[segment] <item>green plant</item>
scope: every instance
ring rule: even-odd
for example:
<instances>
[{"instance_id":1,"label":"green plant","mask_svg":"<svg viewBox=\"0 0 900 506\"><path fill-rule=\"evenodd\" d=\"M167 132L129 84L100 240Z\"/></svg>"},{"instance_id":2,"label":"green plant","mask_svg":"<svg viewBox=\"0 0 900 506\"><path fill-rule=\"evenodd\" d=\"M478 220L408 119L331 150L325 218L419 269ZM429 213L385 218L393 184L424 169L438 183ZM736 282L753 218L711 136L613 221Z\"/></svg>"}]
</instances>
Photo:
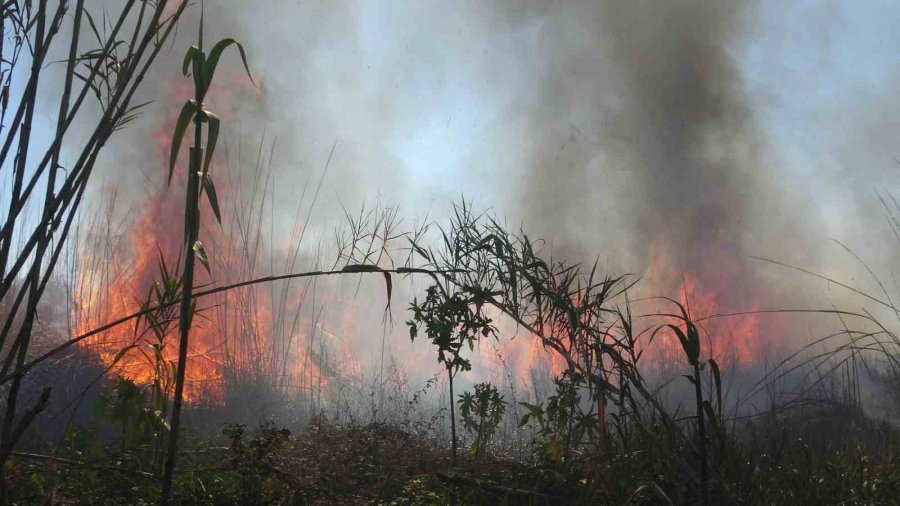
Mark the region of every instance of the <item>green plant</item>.
<instances>
[{"instance_id":1,"label":"green plant","mask_svg":"<svg viewBox=\"0 0 900 506\"><path fill-rule=\"evenodd\" d=\"M9 303L0 326L0 375L7 386L0 440L0 473L6 472L8 459L33 421L47 407L51 392L47 388L33 405L21 410L19 393L31 364L29 350L38 318L38 307L61 258L71 245L68 240L98 159L113 134L135 120L145 104L132 104L133 99L188 4L187 0L150 2L123 1L117 12L105 11L102 24L97 24L82 0L74 2L5 1L0 8L0 43L3 56L0 68L0 167L10 175L4 202L7 208L0 223L0 300ZM61 81L52 78L59 66L51 65L48 56L63 53ZM43 140L32 137L32 128L44 117L53 118L42 124ZM98 109L90 110L88 97L96 97ZM73 124L81 134L72 142ZM0 490L5 491L4 475L0 474ZM46 115L40 112L54 110L54 114ZM48 93L47 83L56 91Z\"/></svg>"},{"instance_id":2,"label":"green plant","mask_svg":"<svg viewBox=\"0 0 900 506\"><path fill-rule=\"evenodd\" d=\"M170 183L178 158L182 139L190 123L194 122L194 138L190 153L185 199L184 250L185 263L181 277L181 301L179 313L179 347L170 424L171 429L164 467L160 504L168 504L171 491L182 406L190 327L195 308L193 296L195 258L209 270L209 264L204 246L199 240L200 220L199 206L201 197L205 194L217 219L221 224L221 216L215 187L209 169L218 138L220 126L220 119L205 107L205 98L213 79L220 58L225 50L233 44L238 49L245 68L250 76L243 45L232 39L224 39L215 44L207 55L203 50L203 18L201 13L198 35L198 45L190 47L185 56L183 70L184 76L193 75L195 98L184 103L174 129L169 166L169 179ZM203 145L203 127L206 123L208 139L205 151Z\"/></svg>"},{"instance_id":3,"label":"green plant","mask_svg":"<svg viewBox=\"0 0 900 506\"><path fill-rule=\"evenodd\" d=\"M501 421L506 408L506 403L495 386L489 383L479 383L474 386L474 393L464 392L458 399L462 424L470 434L474 435L475 439L471 449L476 456L482 455Z\"/></svg>"},{"instance_id":4,"label":"green plant","mask_svg":"<svg viewBox=\"0 0 900 506\"><path fill-rule=\"evenodd\" d=\"M175 302L181 297L182 282L176 271L170 270L161 254L158 259L159 267L159 280L153 283L141 307L146 312L135 321L136 343L122 349L117 355L117 359L122 357L133 348L138 348L146 361L151 365L153 371L152 382L146 387L149 391L148 411L159 422L154 445L154 472L160 472L158 457L162 455L162 448L167 439L163 436L170 435L171 427L167 419L169 408L169 399L171 395L176 375L176 363L165 358L165 349L167 345L167 337L177 319ZM146 339L149 353L140 346Z\"/></svg>"},{"instance_id":5,"label":"green plant","mask_svg":"<svg viewBox=\"0 0 900 506\"><path fill-rule=\"evenodd\" d=\"M447 372L450 394L452 453L452 464L456 466L457 441L453 386L453 378L460 370L467 371L471 369L471 362L460 355L466 343L470 350L474 350L474 344L479 338L497 334L492 324L492 320L481 312L481 306L476 296L458 291L450 293L441 284L434 284L426 289L426 297L420 304L417 298L411 304L412 319L407 321L410 331L410 340L415 340L419 332L423 331L437 348L439 362L443 364Z\"/></svg>"},{"instance_id":6,"label":"green plant","mask_svg":"<svg viewBox=\"0 0 900 506\"><path fill-rule=\"evenodd\" d=\"M119 441L119 452L134 456L134 469L153 471L156 466L160 436L165 433L165 420L158 411L150 407L150 400L147 395L147 390L141 388L130 380L120 378L115 381L115 395L101 394L95 404L95 412L104 420L120 428Z\"/></svg>"},{"instance_id":7,"label":"green plant","mask_svg":"<svg viewBox=\"0 0 900 506\"><path fill-rule=\"evenodd\" d=\"M697 437L699 445L698 454L700 465L700 482L702 503L707 506L710 502L709 489L709 475L710 457L708 448L707 419L712 425L718 437L722 437L719 422L722 406L721 381L721 373L717 363L712 358L701 362L700 357L701 350L699 330L684 305L672 299L667 299L678 307L680 313L674 316L684 325L684 331L680 326L672 324L663 324L654 333L664 330L671 330L677 337L687 360L692 369L693 374L684 376L694 387L695 413L697 424ZM708 399L704 401L701 372L708 365L710 369L710 375L714 383L717 402L715 408Z\"/></svg>"},{"instance_id":8,"label":"green plant","mask_svg":"<svg viewBox=\"0 0 900 506\"><path fill-rule=\"evenodd\" d=\"M591 409L585 411L582 407L580 391L584 390L586 382L582 375L568 371L553 379L556 389L555 394L547 398L546 403L536 403L520 402L528 411L519 422L520 427L532 422L537 423L537 434L543 456L551 461L568 463L572 448L577 448L598 434L598 414Z\"/></svg>"},{"instance_id":9,"label":"green plant","mask_svg":"<svg viewBox=\"0 0 900 506\"><path fill-rule=\"evenodd\" d=\"M289 430L275 428L271 422L263 422L252 437L247 441L245 424L228 424L222 432L229 442L229 447L232 455L227 461L226 467L235 473L239 482L231 484L233 500L241 504L269 504L274 497L268 497L272 488L271 483L278 479L278 472L274 462L276 455L289 441L291 434Z\"/></svg>"}]
</instances>

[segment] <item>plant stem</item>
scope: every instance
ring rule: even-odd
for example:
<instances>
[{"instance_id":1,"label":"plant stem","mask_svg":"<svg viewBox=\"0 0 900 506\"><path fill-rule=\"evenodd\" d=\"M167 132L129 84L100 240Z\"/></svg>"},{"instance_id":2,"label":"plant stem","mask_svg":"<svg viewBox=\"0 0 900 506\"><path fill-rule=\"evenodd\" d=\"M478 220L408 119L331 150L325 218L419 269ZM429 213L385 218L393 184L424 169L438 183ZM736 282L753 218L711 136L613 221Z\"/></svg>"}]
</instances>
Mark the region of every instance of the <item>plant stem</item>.
<instances>
[{"instance_id":1,"label":"plant stem","mask_svg":"<svg viewBox=\"0 0 900 506\"><path fill-rule=\"evenodd\" d=\"M457 462L457 439L455 417L454 395L453 386L453 380L452 365L447 368L448 372L450 399L451 423L452 447L452 467L456 468Z\"/></svg>"},{"instance_id":2,"label":"plant stem","mask_svg":"<svg viewBox=\"0 0 900 506\"><path fill-rule=\"evenodd\" d=\"M171 492L177 446L177 441L182 405L190 326L191 324L193 303L192 299L195 252L193 246L197 239L199 228L199 177L202 159L202 122L196 117L194 146L191 151L185 207L185 261L179 321L180 334L178 359L169 438L165 461L160 503L163 506L168 504ZM198 96L198 104L202 103Z\"/></svg>"},{"instance_id":3,"label":"plant stem","mask_svg":"<svg viewBox=\"0 0 900 506\"><path fill-rule=\"evenodd\" d=\"M698 364L694 364L694 378L699 442L700 464L700 476L702 504L705 506L709 506L709 486L706 433L702 401L703 403L700 373Z\"/></svg>"}]
</instances>

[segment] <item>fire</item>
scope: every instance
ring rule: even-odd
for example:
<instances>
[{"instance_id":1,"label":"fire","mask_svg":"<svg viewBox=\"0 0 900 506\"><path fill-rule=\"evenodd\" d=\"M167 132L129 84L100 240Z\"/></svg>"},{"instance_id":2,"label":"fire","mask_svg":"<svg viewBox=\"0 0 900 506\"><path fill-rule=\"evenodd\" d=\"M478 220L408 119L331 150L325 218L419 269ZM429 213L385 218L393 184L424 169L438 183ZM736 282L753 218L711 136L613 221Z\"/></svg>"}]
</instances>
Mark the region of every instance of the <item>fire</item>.
<instances>
[{"instance_id":1,"label":"fire","mask_svg":"<svg viewBox=\"0 0 900 506\"><path fill-rule=\"evenodd\" d=\"M752 284L752 276L746 272L744 263L729 247L710 248L699 256L700 260L694 263L702 267L688 270L678 268L662 249L656 250L651 258L651 265L646 277L647 281L644 291L651 297L666 293L683 305L701 333L701 349L704 356L713 358L723 367L754 363L762 359L772 336L781 330L782 322L776 315L762 315L764 295ZM669 332L657 334L656 341L648 347L649 356L663 363L676 364L684 361L683 352L677 338ZM676 314L680 311L672 303L654 299L649 312Z\"/></svg>"},{"instance_id":2,"label":"fire","mask_svg":"<svg viewBox=\"0 0 900 506\"><path fill-rule=\"evenodd\" d=\"M200 300L191 333L185 397L189 402L224 402L228 383L243 380L268 382L278 387L306 391L326 388L331 376L363 377L364 357L358 356L359 343L347 340L363 332L351 309L337 300L343 312L335 318L336 332L327 332L316 315L301 315L309 285L295 281L261 289L249 286ZM184 153L170 189L165 185L172 129L180 103L192 96L190 83L180 80L168 88L174 100L152 136L152 154L158 169L156 176L157 189L145 196L131 230L122 235L110 232L103 247L89 237L93 251L82 266L81 287L75 297L75 323L79 334L139 309L142 299L159 279L160 254L173 270L183 249L182 238L184 175ZM670 294L682 303L702 329L704 355L715 358L723 366L758 361L777 323L752 312L761 308L759 295L746 288L742 263L726 241L694 256L688 268L676 264L666 248L655 249L643 287L648 295ZM198 266L196 273L198 283L219 286L269 274L275 265L264 265L256 238L247 239L247 223L262 216L226 216L224 226L217 225L209 209L204 208L201 239L206 245L212 264L211 275ZM151 384L159 374L145 318L137 329L126 324L84 341L112 370L141 384ZM567 365L557 353L544 347L539 339L519 329L503 329L496 350L484 348L479 354L496 372L505 368L514 374L519 385L532 384L532 372L543 367L552 375L559 375ZM650 356L670 365L684 361L677 339L660 333L655 343L647 344ZM232 117L236 111L229 89L214 86L211 92L221 117ZM170 363L177 355L177 324L174 310L162 348L162 358ZM223 176L220 151L212 168L221 201L230 198L229 178ZM278 244L286 252L302 233L302 223L293 224L287 244ZM341 357L340 367L326 365L325 341L330 352ZM242 98L251 101L261 99L261 87ZM674 306L660 304L655 311L674 312ZM433 359L414 360L410 367L433 363ZM728 317L706 317L739 312L750 313ZM237 203L232 211L247 203Z\"/></svg>"},{"instance_id":3,"label":"fire","mask_svg":"<svg viewBox=\"0 0 900 506\"><path fill-rule=\"evenodd\" d=\"M679 300L692 314L700 318L738 312L752 313L739 316L717 318L699 322L699 326L706 339L707 354L723 363L734 361L738 363L750 363L759 359L760 349L754 345L754 341L762 336L760 316L752 312L758 310L755 306L740 308L720 305L716 292L702 286L696 277L691 276L685 278L679 290Z\"/></svg>"},{"instance_id":4,"label":"fire","mask_svg":"<svg viewBox=\"0 0 900 506\"><path fill-rule=\"evenodd\" d=\"M669 296L683 306L700 331L702 357L715 359L722 369L763 362L776 336L780 337L786 326L779 315L761 313L765 308L766 296L735 249L724 242L699 254L693 263L701 268L684 269L665 247L656 249L651 257L650 267L637 289L647 298L636 300L632 292L632 313L635 317L636 332L649 329L638 336L638 347L643 349L643 364L668 369L682 367L686 361L681 345L673 333L664 331L655 334L652 342L648 339L653 330L664 323L679 323L678 319L661 315L680 313L674 303L659 296ZM502 380L505 373L512 373L517 384L526 387L534 382L534 373L559 376L568 366L560 354L542 344L540 338L512 325L500 324L500 342L493 347L481 347L480 356L486 367L486 374L478 370L476 377L488 376L493 380ZM496 322L503 322L503 316L492 314ZM611 332L616 332L617 326L613 324Z\"/></svg>"},{"instance_id":5,"label":"fire","mask_svg":"<svg viewBox=\"0 0 900 506\"><path fill-rule=\"evenodd\" d=\"M224 402L226 384L243 379L265 379L282 388L308 389L325 383L314 353L307 349L310 342L308 334L316 331L305 315L299 316L307 285L295 282L281 284L269 291L246 287L199 300L191 329L186 379L185 398L188 402ZM80 334L124 315L136 312L154 284L160 282L160 257L164 258L170 271L178 273L177 259L182 256L183 202L186 154L182 153L171 188L166 186L168 155L178 106L170 106L152 136L152 152L158 171L154 180L158 184L143 200L130 231L120 235L107 226L105 239L94 222L90 225L92 236L85 237L79 287L75 294L74 317L76 331ZM196 285L222 285L266 275L255 244L242 236L242 223L236 220L219 226L204 202L201 236L210 257L211 275L198 265L195 271ZM84 341L82 345L92 349L111 370L140 384L150 384L159 377L158 358L151 347L156 341L144 317L139 326L122 325ZM178 347L177 308L166 314L168 331L161 343L161 355L166 362L175 362ZM211 90L217 110L225 117L233 116L236 107L229 90L215 87ZM222 164L214 162L213 170L221 206L229 193L228 178L224 176ZM167 89L175 104L180 104L192 95L190 84L179 81ZM215 159L222 160L222 138Z\"/></svg>"},{"instance_id":6,"label":"fire","mask_svg":"<svg viewBox=\"0 0 900 506\"><path fill-rule=\"evenodd\" d=\"M494 356L490 361L498 361L496 369L508 368L510 373L514 374L518 385L525 386L532 384L534 380L533 373L544 368L552 376L557 376L565 370L566 362L559 354L543 346L540 338L521 330L513 336L503 334L496 350L482 351L482 355L490 354Z\"/></svg>"}]
</instances>

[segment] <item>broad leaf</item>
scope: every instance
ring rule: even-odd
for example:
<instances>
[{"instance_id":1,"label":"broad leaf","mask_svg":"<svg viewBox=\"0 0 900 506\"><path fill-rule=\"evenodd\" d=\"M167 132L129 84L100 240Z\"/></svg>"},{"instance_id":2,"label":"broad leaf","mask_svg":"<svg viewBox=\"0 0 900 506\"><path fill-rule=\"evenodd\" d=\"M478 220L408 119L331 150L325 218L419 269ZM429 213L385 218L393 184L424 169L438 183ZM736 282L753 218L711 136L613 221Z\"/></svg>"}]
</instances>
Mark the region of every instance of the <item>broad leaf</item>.
<instances>
[{"instance_id":1,"label":"broad leaf","mask_svg":"<svg viewBox=\"0 0 900 506\"><path fill-rule=\"evenodd\" d=\"M202 184L214 214L220 225L222 222L221 213L214 184L209 173L201 176Z\"/></svg>"},{"instance_id":2,"label":"broad leaf","mask_svg":"<svg viewBox=\"0 0 900 506\"><path fill-rule=\"evenodd\" d=\"M192 66L193 78L195 86L195 89L200 91L198 98L202 101L210 82L204 74L205 64L205 55L202 51L198 49L192 58Z\"/></svg>"},{"instance_id":3,"label":"broad leaf","mask_svg":"<svg viewBox=\"0 0 900 506\"><path fill-rule=\"evenodd\" d=\"M193 249L197 256L197 258L205 268L210 275L211 273L207 256L204 248L201 242L198 240L193 243Z\"/></svg>"},{"instance_id":4,"label":"broad leaf","mask_svg":"<svg viewBox=\"0 0 900 506\"><path fill-rule=\"evenodd\" d=\"M170 185L174 171L183 138L189 124L197 109L197 105L195 101L189 99L184 105L180 113L174 129L169 164L168 184Z\"/></svg>"},{"instance_id":5,"label":"broad leaf","mask_svg":"<svg viewBox=\"0 0 900 506\"><path fill-rule=\"evenodd\" d=\"M219 135L220 123L219 117L208 111L204 110L203 112L208 124L208 137L204 162L203 171L203 175L208 174L211 159L217 143L217 139Z\"/></svg>"},{"instance_id":6,"label":"broad leaf","mask_svg":"<svg viewBox=\"0 0 900 506\"><path fill-rule=\"evenodd\" d=\"M696 326L692 321L689 320L686 322L688 342L690 346L690 351L689 355L692 365L696 365L699 363L700 347L700 338L698 330Z\"/></svg>"},{"instance_id":7,"label":"broad leaf","mask_svg":"<svg viewBox=\"0 0 900 506\"><path fill-rule=\"evenodd\" d=\"M255 84L250 73L244 48L240 43L235 40L230 38L226 38L218 42L210 51L208 58L206 59L203 71L206 79L207 86L211 83L218 63L224 50L231 45L237 46L246 72L251 83ZM204 89L204 94L208 90Z\"/></svg>"},{"instance_id":8,"label":"broad leaf","mask_svg":"<svg viewBox=\"0 0 900 506\"><path fill-rule=\"evenodd\" d=\"M202 53L198 46L192 45L188 50L185 56L183 63L183 75L188 77L188 71L192 68L192 64L197 53Z\"/></svg>"}]
</instances>

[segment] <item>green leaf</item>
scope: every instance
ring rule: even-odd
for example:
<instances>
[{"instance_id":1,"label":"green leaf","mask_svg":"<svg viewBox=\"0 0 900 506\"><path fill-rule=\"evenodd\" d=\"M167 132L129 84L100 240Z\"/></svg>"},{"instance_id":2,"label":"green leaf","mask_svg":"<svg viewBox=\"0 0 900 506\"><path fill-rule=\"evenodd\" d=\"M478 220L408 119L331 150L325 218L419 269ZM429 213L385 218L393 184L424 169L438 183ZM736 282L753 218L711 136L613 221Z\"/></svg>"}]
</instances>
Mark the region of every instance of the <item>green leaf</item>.
<instances>
[{"instance_id":1,"label":"green leaf","mask_svg":"<svg viewBox=\"0 0 900 506\"><path fill-rule=\"evenodd\" d=\"M676 335L681 345L687 356L688 353L687 348L687 338L683 331L680 327L670 324L665 325L672 330Z\"/></svg>"},{"instance_id":2,"label":"green leaf","mask_svg":"<svg viewBox=\"0 0 900 506\"><path fill-rule=\"evenodd\" d=\"M201 177L202 184L214 214L214 215L221 226L222 221L220 209L218 202L216 190L210 174L207 173Z\"/></svg>"},{"instance_id":3,"label":"green leaf","mask_svg":"<svg viewBox=\"0 0 900 506\"><path fill-rule=\"evenodd\" d=\"M169 167L168 184L171 185L171 181L183 138L189 124L193 116L197 110L197 105L195 101L189 99L184 105L180 113L174 129L170 156Z\"/></svg>"},{"instance_id":4,"label":"green leaf","mask_svg":"<svg viewBox=\"0 0 900 506\"><path fill-rule=\"evenodd\" d=\"M530 411L531 416L538 417L543 417L544 411L542 407L538 405L531 404L526 402L519 402L519 404L526 408Z\"/></svg>"},{"instance_id":5,"label":"green leaf","mask_svg":"<svg viewBox=\"0 0 900 506\"><path fill-rule=\"evenodd\" d=\"M431 261L431 260L427 252L411 240L410 241L411 247L412 247L414 251L424 258L427 261Z\"/></svg>"},{"instance_id":6,"label":"green leaf","mask_svg":"<svg viewBox=\"0 0 900 506\"><path fill-rule=\"evenodd\" d=\"M688 360L691 365L698 365L699 349L699 341L693 342L680 327L670 324L666 324L677 336L680 342ZM688 322L688 332L691 334L692 323Z\"/></svg>"},{"instance_id":7,"label":"green leaf","mask_svg":"<svg viewBox=\"0 0 900 506\"><path fill-rule=\"evenodd\" d=\"M198 28L198 43L202 49L203 43L203 38L204 16L204 4L201 0L200 5L200 18Z\"/></svg>"},{"instance_id":8,"label":"green leaf","mask_svg":"<svg viewBox=\"0 0 900 506\"><path fill-rule=\"evenodd\" d=\"M204 73L208 83L211 82L221 55L231 44L236 45L239 51L246 72L251 82L255 85L250 72L244 48L240 43L235 40L230 38L226 38L218 42L210 51L204 67Z\"/></svg>"},{"instance_id":9,"label":"green leaf","mask_svg":"<svg viewBox=\"0 0 900 506\"><path fill-rule=\"evenodd\" d=\"M547 455L551 460L558 461L562 459L565 454L563 446L559 439L553 438L547 443L546 447Z\"/></svg>"},{"instance_id":10,"label":"green leaf","mask_svg":"<svg viewBox=\"0 0 900 506\"><path fill-rule=\"evenodd\" d=\"M208 136L203 171L203 175L208 174L211 159L217 143L217 139L219 135L220 123L219 117L212 113L204 109L203 112L207 122L208 122Z\"/></svg>"},{"instance_id":11,"label":"green leaf","mask_svg":"<svg viewBox=\"0 0 900 506\"><path fill-rule=\"evenodd\" d=\"M77 78L85 83L94 93L98 101L102 103L102 97L100 89L90 80L86 77L82 75L77 72L72 72Z\"/></svg>"},{"instance_id":12,"label":"green leaf","mask_svg":"<svg viewBox=\"0 0 900 506\"><path fill-rule=\"evenodd\" d=\"M383 272L384 277L386 286L387 302L385 310L387 311L390 309L392 292L392 280L390 272Z\"/></svg>"},{"instance_id":13,"label":"green leaf","mask_svg":"<svg viewBox=\"0 0 900 506\"><path fill-rule=\"evenodd\" d=\"M117 363L120 360L131 350L135 348L136 348L137 345L133 344L128 346L127 346L120 350L115 356L113 362L113 364Z\"/></svg>"},{"instance_id":14,"label":"green leaf","mask_svg":"<svg viewBox=\"0 0 900 506\"><path fill-rule=\"evenodd\" d=\"M721 372L719 367L717 363L714 359L709 359L708 362L711 368L711 374L712 374L715 386L717 399L717 406L719 410L722 410L722 403L721 394L722 390L721 385Z\"/></svg>"},{"instance_id":15,"label":"green leaf","mask_svg":"<svg viewBox=\"0 0 900 506\"><path fill-rule=\"evenodd\" d=\"M199 99L202 100L209 86L210 81L205 74L205 55L199 48L194 54L192 60L193 78L195 86L195 90L199 90Z\"/></svg>"},{"instance_id":16,"label":"green leaf","mask_svg":"<svg viewBox=\"0 0 900 506\"><path fill-rule=\"evenodd\" d=\"M183 75L188 76L189 67L191 69L196 53L202 53L198 46L192 45L188 50L185 56L183 63Z\"/></svg>"},{"instance_id":17,"label":"green leaf","mask_svg":"<svg viewBox=\"0 0 900 506\"><path fill-rule=\"evenodd\" d=\"M93 18L87 9L84 9L83 12L86 16L90 26L98 42L102 45L104 41L99 32L97 28Z\"/></svg>"},{"instance_id":18,"label":"green leaf","mask_svg":"<svg viewBox=\"0 0 900 506\"><path fill-rule=\"evenodd\" d=\"M204 247L201 242L198 240L193 243L193 249L196 254L198 259L205 268L210 275L211 273L208 260Z\"/></svg>"},{"instance_id":19,"label":"green leaf","mask_svg":"<svg viewBox=\"0 0 900 506\"><path fill-rule=\"evenodd\" d=\"M700 347L700 337L696 326L692 321L688 320L686 323L687 329L687 336L690 349L689 357L691 357L691 364L695 365L699 363Z\"/></svg>"}]
</instances>

